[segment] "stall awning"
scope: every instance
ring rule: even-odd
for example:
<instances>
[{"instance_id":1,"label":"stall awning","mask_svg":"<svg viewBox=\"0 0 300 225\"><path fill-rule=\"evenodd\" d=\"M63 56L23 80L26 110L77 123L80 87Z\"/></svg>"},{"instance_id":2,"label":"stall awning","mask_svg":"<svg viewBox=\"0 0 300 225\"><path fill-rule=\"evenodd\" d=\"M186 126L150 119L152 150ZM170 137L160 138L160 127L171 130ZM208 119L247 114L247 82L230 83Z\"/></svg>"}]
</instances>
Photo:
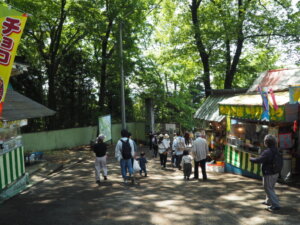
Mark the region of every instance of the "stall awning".
<instances>
[{"instance_id":1,"label":"stall awning","mask_svg":"<svg viewBox=\"0 0 300 225\"><path fill-rule=\"evenodd\" d=\"M54 115L55 113L56 112L30 99L11 89L7 89L6 99L5 100L2 113L2 117L0 119L4 121L12 121L33 118L37 118Z\"/></svg>"},{"instance_id":2,"label":"stall awning","mask_svg":"<svg viewBox=\"0 0 300 225\"><path fill-rule=\"evenodd\" d=\"M255 95L248 94L240 95L232 97L225 99L219 103L219 111L220 115L226 115L232 117L247 119L260 120L263 111L262 106L262 99L260 94L253 94ZM285 121L285 105L289 103L289 92L276 92L275 95L276 102L279 107L276 111L274 108L270 107L270 121Z\"/></svg>"},{"instance_id":3,"label":"stall awning","mask_svg":"<svg viewBox=\"0 0 300 225\"><path fill-rule=\"evenodd\" d=\"M263 87L268 87L269 89L272 88L272 90L276 92L289 90L288 89L290 84L291 85L300 84L300 68L292 68L288 69L279 69L266 71L260 74L260 75L254 82L247 92L252 93L257 92L257 90L258 86Z\"/></svg>"},{"instance_id":4,"label":"stall awning","mask_svg":"<svg viewBox=\"0 0 300 225\"><path fill-rule=\"evenodd\" d=\"M211 94L200 107L196 112L193 118L202 120L209 121L221 122L225 117L224 115L219 115L219 110L218 103L231 97L240 94L244 93L248 90L247 89L243 89L239 88L241 89L215 89L210 90Z\"/></svg>"},{"instance_id":5,"label":"stall awning","mask_svg":"<svg viewBox=\"0 0 300 225\"><path fill-rule=\"evenodd\" d=\"M194 116L194 118L208 121L214 121L219 122L223 120L225 116L219 114L218 103L223 100L226 99L226 96L209 96L206 100L196 112Z\"/></svg>"}]
</instances>

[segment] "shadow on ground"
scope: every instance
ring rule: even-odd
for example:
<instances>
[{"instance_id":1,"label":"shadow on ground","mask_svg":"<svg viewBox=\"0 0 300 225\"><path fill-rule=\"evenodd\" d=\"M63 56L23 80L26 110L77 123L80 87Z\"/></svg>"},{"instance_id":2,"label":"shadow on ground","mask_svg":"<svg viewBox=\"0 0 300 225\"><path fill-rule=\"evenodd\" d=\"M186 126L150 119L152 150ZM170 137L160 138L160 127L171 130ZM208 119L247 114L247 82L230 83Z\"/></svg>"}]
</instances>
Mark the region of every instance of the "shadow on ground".
<instances>
[{"instance_id":1,"label":"shadow on ground","mask_svg":"<svg viewBox=\"0 0 300 225\"><path fill-rule=\"evenodd\" d=\"M149 177L143 177L137 176L137 184L133 185L123 183L121 178L119 165L112 156L109 156L109 181L103 181L99 187L94 180L93 159L88 151L85 161L54 175L23 193L6 202L0 206L0 225L55 225L70 224L74 225L81 224L88 225L101 224L244 224L298 224L300 220L298 205L299 199L299 189L288 187L284 185L278 185L277 189L283 206L282 210L277 213L272 213L265 211L261 203L264 199L264 194L260 181L230 174L217 174L209 173L209 181L196 180L184 181L182 172L170 167L164 170L160 168L159 159L152 159L149 151L143 150L147 152Z\"/></svg>"}]
</instances>

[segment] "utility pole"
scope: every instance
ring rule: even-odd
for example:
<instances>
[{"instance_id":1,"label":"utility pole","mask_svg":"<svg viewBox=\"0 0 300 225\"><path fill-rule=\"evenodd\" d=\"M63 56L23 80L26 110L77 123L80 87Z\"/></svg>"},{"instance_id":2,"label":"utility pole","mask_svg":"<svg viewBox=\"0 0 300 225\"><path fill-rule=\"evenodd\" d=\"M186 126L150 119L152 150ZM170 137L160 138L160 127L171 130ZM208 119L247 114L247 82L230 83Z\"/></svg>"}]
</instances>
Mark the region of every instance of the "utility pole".
<instances>
[{"instance_id":1,"label":"utility pole","mask_svg":"<svg viewBox=\"0 0 300 225\"><path fill-rule=\"evenodd\" d=\"M120 65L121 83L121 103L122 121L122 129L126 129L126 124L125 107L125 92L124 87L125 83L124 78L123 58L123 51L122 34L122 20L120 20L119 25L119 55Z\"/></svg>"}]
</instances>

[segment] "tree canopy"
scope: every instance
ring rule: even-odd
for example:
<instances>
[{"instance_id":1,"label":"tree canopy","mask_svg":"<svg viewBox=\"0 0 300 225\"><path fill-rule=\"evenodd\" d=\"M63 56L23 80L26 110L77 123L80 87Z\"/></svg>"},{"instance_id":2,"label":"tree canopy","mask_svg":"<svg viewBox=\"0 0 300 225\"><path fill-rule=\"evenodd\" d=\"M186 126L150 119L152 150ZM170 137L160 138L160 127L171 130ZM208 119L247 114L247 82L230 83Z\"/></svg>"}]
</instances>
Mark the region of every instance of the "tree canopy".
<instances>
[{"instance_id":1,"label":"tree canopy","mask_svg":"<svg viewBox=\"0 0 300 225\"><path fill-rule=\"evenodd\" d=\"M117 122L121 120L120 98L120 59L118 53L120 26L122 24L124 67L126 86L126 111L127 121L145 120L145 98L153 98L155 105L156 122L176 122L181 124L184 129L194 129L193 113L210 93L210 89L223 88L247 88L257 76L259 72L284 66L285 58L291 59L299 53L299 25L300 3L296 1L282 0L144 0L137 1L131 0L124 1L118 0L39 0L11 0L5 2L30 15L18 51L18 57L30 66L26 74L11 78L13 88L58 112L55 116L47 119L30 120L29 130L57 129L93 125L99 115L112 114L113 121ZM300 63L299 57L290 62L294 64Z\"/></svg>"}]
</instances>

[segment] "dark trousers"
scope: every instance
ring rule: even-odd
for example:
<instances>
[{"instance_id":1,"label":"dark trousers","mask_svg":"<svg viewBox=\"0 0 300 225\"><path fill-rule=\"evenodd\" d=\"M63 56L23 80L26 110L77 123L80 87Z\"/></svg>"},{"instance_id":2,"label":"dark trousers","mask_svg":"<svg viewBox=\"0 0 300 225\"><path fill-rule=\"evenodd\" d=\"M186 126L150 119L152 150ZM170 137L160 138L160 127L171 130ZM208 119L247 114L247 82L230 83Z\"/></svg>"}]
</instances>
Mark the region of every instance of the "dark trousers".
<instances>
[{"instance_id":1,"label":"dark trousers","mask_svg":"<svg viewBox=\"0 0 300 225\"><path fill-rule=\"evenodd\" d=\"M147 176L147 172L146 167L145 168L141 168L140 173L141 176L143 171L145 174L145 176Z\"/></svg>"},{"instance_id":2,"label":"dark trousers","mask_svg":"<svg viewBox=\"0 0 300 225\"><path fill-rule=\"evenodd\" d=\"M184 177L187 178L189 178L191 174L192 170L192 164L190 163L184 163L183 168Z\"/></svg>"},{"instance_id":3,"label":"dark trousers","mask_svg":"<svg viewBox=\"0 0 300 225\"><path fill-rule=\"evenodd\" d=\"M167 167L166 166L167 158L167 154L163 154L165 153L161 154L160 155L160 160L161 166Z\"/></svg>"},{"instance_id":4,"label":"dark trousers","mask_svg":"<svg viewBox=\"0 0 300 225\"><path fill-rule=\"evenodd\" d=\"M181 163L183 155L176 155L176 167L180 169L181 169Z\"/></svg>"},{"instance_id":5,"label":"dark trousers","mask_svg":"<svg viewBox=\"0 0 300 225\"><path fill-rule=\"evenodd\" d=\"M153 146L153 155L156 159L158 152L158 146Z\"/></svg>"},{"instance_id":6,"label":"dark trousers","mask_svg":"<svg viewBox=\"0 0 300 225\"><path fill-rule=\"evenodd\" d=\"M173 166L175 162L176 156L174 153L174 151L172 151L171 155L172 153L171 160L172 166Z\"/></svg>"},{"instance_id":7,"label":"dark trousers","mask_svg":"<svg viewBox=\"0 0 300 225\"><path fill-rule=\"evenodd\" d=\"M194 178L197 179L199 178L199 171L198 173L199 163L201 167L203 180L206 180L207 179L206 168L206 159L204 159L199 161L194 161L194 167L195 165L194 172Z\"/></svg>"}]
</instances>

